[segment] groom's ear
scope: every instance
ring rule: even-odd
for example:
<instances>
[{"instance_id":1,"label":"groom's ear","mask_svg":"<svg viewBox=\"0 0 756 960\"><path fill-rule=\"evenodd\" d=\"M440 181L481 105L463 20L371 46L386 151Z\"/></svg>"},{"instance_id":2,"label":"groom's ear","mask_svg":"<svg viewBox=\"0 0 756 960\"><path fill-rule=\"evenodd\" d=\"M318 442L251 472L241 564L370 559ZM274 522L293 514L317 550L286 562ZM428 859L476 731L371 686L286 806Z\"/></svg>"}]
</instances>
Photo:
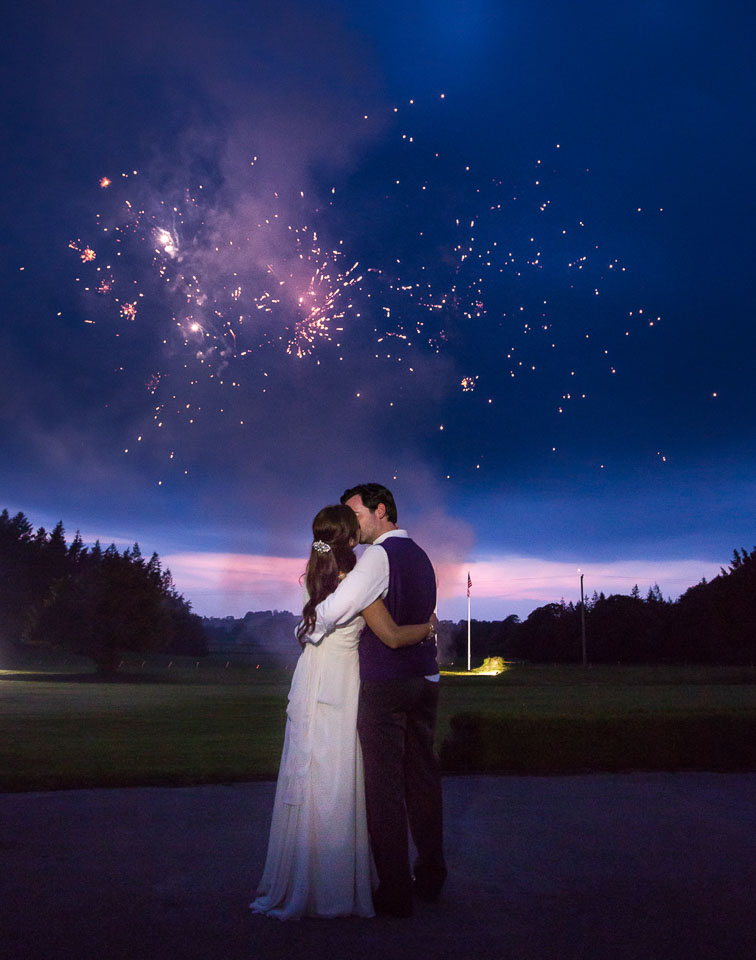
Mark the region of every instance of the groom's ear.
<instances>
[{"instance_id":1,"label":"groom's ear","mask_svg":"<svg viewBox=\"0 0 756 960\"><path fill-rule=\"evenodd\" d=\"M387 512L385 504L381 502L376 506L375 513L377 518L381 520L385 518Z\"/></svg>"}]
</instances>

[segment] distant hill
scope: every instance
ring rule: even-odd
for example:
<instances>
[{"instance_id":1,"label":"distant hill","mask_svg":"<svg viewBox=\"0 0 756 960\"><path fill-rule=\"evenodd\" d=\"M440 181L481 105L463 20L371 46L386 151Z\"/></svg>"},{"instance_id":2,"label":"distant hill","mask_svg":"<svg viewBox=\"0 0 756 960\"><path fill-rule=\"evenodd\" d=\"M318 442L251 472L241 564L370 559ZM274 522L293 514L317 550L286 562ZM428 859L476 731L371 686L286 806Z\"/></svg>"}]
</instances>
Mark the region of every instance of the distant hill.
<instances>
[{"instance_id":1,"label":"distant hill","mask_svg":"<svg viewBox=\"0 0 756 960\"><path fill-rule=\"evenodd\" d=\"M294 663L302 650L295 637L295 629L300 618L287 611L265 611L247 612L243 618L201 618L210 653L222 654L241 662L273 662L284 665Z\"/></svg>"}]
</instances>

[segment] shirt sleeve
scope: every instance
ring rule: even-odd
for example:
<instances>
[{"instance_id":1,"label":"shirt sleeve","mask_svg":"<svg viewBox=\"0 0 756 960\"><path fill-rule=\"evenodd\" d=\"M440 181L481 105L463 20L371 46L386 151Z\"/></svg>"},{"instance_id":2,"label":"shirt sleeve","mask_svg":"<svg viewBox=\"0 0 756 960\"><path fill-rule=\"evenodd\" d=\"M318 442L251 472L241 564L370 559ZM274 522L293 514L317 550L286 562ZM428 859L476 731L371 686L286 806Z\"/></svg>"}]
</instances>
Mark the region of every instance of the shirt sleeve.
<instances>
[{"instance_id":1,"label":"shirt sleeve","mask_svg":"<svg viewBox=\"0 0 756 960\"><path fill-rule=\"evenodd\" d=\"M312 634L307 637L308 641L316 643L336 627L349 621L379 597L384 596L388 590L389 574L388 555L378 544L367 548L353 569L341 582L335 591L322 601L316 608L316 622Z\"/></svg>"}]
</instances>

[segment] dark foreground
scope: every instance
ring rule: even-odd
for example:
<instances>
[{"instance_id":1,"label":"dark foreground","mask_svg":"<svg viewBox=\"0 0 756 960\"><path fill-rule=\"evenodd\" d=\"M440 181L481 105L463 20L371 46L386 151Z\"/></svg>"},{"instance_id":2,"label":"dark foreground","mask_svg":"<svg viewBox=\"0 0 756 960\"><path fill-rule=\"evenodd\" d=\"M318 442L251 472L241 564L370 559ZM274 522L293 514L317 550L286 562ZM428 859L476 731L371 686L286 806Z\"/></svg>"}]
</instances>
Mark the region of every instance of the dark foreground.
<instances>
[{"instance_id":1,"label":"dark foreground","mask_svg":"<svg viewBox=\"0 0 756 960\"><path fill-rule=\"evenodd\" d=\"M249 914L247 904L263 865L274 785L270 783L184 788L142 788L0 795L0 956L21 960L238 960L348 960L446 958L524 958L538 960L752 960L756 930L756 774L679 773L542 778L448 777L444 782L450 877L439 905L419 904L414 918L280 922Z\"/></svg>"}]
</instances>

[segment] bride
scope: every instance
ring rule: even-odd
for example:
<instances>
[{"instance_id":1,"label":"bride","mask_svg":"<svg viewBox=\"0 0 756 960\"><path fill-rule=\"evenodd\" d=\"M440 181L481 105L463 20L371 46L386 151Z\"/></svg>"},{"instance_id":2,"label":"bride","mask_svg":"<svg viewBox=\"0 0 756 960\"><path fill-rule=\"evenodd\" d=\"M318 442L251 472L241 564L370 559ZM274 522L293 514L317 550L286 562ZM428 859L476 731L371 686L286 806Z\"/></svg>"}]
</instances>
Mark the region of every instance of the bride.
<instances>
[{"instance_id":1,"label":"bride","mask_svg":"<svg viewBox=\"0 0 756 960\"><path fill-rule=\"evenodd\" d=\"M373 916L371 859L366 821L362 756L356 729L359 688L358 640L365 621L384 643L394 648L419 642L435 634L437 619L418 625L397 626L380 598L352 620L329 633L318 645L307 641L315 624L317 604L336 589L357 563L353 548L359 539L359 523L350 507L336 505L323 508L313 520L313 542L305 579L307 599L296 635L303 648L291 682L283 751L279 771L266 862L252 910L282 919L298 917Z\"/></svg>"}]
</instances>

